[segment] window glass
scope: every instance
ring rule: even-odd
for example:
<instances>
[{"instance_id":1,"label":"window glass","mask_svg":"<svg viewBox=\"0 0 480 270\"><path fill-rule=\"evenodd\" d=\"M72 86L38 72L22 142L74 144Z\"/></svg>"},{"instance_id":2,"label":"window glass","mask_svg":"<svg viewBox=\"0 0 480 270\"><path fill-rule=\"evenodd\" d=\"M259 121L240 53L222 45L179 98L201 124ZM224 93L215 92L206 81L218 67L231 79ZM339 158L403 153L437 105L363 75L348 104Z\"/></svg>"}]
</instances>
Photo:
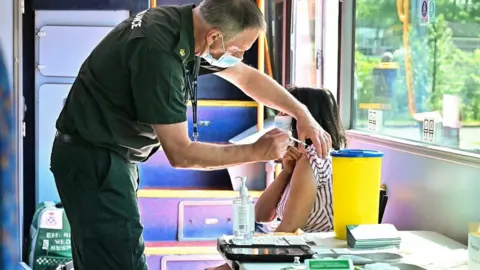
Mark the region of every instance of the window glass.
<instances>
[{"instance_id":1,"label":"window glass","mask_svg":"<svg viewBox=\"0 0 480 270\"><path fill-rule=\"evenodd\" d=\"M291 68L292 79L292 83L298 86L316 87L318 78L316 64L316 44L315 40L316 34L316 15L318 0L298 0L293 2L293 7L292 26L294 33L291 42L291 46L293 51Z\"/></svg>"},{"instance_id":2,"label":"window glass","mask_svg":"<svg viewBox=\"0 0 480 270\"><path fill-rule=\"evenodd\" d=\"M480 0L356 0L354 92L354 128L395 137L480 153Z\"/></svg>"}]
</instances>

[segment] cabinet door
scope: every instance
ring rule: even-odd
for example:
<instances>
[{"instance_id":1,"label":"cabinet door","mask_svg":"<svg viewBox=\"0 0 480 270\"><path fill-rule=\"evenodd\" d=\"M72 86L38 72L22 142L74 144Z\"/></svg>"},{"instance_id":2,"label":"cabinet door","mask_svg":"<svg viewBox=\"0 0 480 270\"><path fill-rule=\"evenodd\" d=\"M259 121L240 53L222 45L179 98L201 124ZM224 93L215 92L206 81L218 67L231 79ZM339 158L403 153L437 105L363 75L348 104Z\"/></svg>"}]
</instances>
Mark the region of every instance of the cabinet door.
<instances>
[{"instance_id":1,"label":"cabinet door","mask_svg":"<svg viewBox=\"0 0 480 270\"><path fill-rule=\"evenodd\" d=\"M81 66L85 60L99 43L114 27L96 26L61 26L47 25L40 28L37 34L38 38L38 63L37 68L42 75L48 77L76 77Z\"/></svg>"},{"instance_id":2,"label":"cabinet door","mask_svg":"<svg viewBox=\"0 0 480 270\"><path fill-rule=\"evenodd\" d=\"M198 114L198 128L199 136L198 140L203 142L226 143L232 138L256 124L257 118L257 107L243 107L237 106L233 107L223 106L198 106L197 112ZM191 107L189 107L187 112L189 133L191 139L193 139L192 135L193 125Z\"/></svg>"},{"instance_id":3,"label":"cabinet door","mask_svg":"<svg viewBox=\"0 0 480 270\"><path fill-rule=\"evenodd\" d=\"M160 270L182 270L186 269L191 270L203 270L207 268L221 265L225 262L223 258L219 255L175 255L171 256L165 256L161 259L161 263Z\"/></svg>"},{"instance_id":4,"label":"cabinet door","mask_svg":"<svg viewBox=\"0 0 480 270\"><path fill-rule=\"evenodd\" d=\"M178 241L190 241L215 240L220 235L231 235L233 227L232 218L232 200L215 201L184 201L179 204L178 219L179 223L178 234Z\"/></svg>"}]
</instances>

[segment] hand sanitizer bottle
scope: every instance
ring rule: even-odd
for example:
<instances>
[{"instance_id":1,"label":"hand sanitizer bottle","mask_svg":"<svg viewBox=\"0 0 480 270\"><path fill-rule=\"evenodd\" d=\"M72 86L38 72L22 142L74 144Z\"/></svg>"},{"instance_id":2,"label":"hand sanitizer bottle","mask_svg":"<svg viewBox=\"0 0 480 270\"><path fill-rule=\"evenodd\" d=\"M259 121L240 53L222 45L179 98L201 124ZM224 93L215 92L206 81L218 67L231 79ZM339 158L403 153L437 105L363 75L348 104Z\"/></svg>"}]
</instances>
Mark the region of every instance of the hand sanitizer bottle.
<instances>
[{"instance_id":1,"label":"hand sanitizer bottle","mask_svg":"<svg viewBox=\"0 0 480 270\"><path fill-rule=\"evenodd\" d=\"M253 237L255 228L254 209L254 201L252 197L248 195L248 190L246 186L247 177L240 177L242 184L239 193L239 197L236 197L233 201L233 234L235 239L244 240L251 240Z\"/></svg>"}]
</instances>

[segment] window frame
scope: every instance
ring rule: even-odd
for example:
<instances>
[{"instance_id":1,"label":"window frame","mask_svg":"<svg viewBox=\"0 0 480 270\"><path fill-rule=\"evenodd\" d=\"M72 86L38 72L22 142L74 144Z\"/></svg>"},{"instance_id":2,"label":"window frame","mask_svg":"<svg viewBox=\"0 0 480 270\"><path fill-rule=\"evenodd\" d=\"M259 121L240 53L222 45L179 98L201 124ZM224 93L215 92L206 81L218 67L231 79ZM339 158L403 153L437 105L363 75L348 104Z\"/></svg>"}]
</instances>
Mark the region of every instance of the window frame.
<instances>
[{"instance_id":1,"label":"window frame","mask_svg":"<svg viewBox=\"0 0 480 270\"><path fill-rule=\"evenodd\" d=\"M322 44L323 48L323 61L321 69L322 75L322 86L331 91L337 101L339 100L339 82L338 75L339 71L340 45L340 29L341 7L342 0L323 0L322 6L323 10L323 40Z\"/></svg>"},{"instance_id":2,"label":"window frame","mask_svg":"<svg viewBox=\"0 0 480 270\"><path fill-rule=\"evenodd\" d=\"M315 5L316 10L315 31L315 53L316 65L317 87L322 87L324 83L324 66L325 59L324 55L325 45L325 0L316 0L316 7Z\"/></svg>"},{"instance_id":3,"label":"window frame","mask_svg":"<svg viewBox=\"0 0 480 270\"><path fill-rule=\"evenodd\" d=\"M315 46L314 56L316 68L315 71L316 81L315 85L310 86L319 88L324 86L325 71L324 66L326 65L325 52L326 48L325 37L326 32L325 23L326 17L325 10L327 7L326 2L329 0L314 0L315 2ZM287 38L290 46L288 50L289 54L289 59L290 61L286 68L289 72L290 76L287 82L289 84L297 85L296 82L298 74L295 71L297 56L296 58L297 42L296 32L297 28L293 24L297 22L298 11L297 13L297 1L286 1L290 3L289 9L290 19L288 23L290 27ZM338 61L330 62L330 65L334 66L338 65ZM332 89L336 89L337 85L333 85ZM337 20L333 23L337 24ZM320 60L317 59L319 55ZM335 48L338 47L334 44ZM316 62L320 61L320 63Z\"/></svg>"},{"instance_id":4,"label":"window frame","mask_svg":"<svg viewBox=\"0 0 480 270\"><path fill-rule=\"evenodd\" d=\"M356 0L341 2L340 13L340 18L339 71L337 77L339 81L338 92L338 100L340 111L340 116L349 139L367 142L393 149L433 158L452 161L458 163L477 167L480 166L480 154L470 152L458 149L449 148L437 145L430 145L419 142L372 133L354 129L353 123L355 111L353 100L353 93L354 89L353 84L354 60L355 34L355 22Z\"/></svg>"}]
</instances>

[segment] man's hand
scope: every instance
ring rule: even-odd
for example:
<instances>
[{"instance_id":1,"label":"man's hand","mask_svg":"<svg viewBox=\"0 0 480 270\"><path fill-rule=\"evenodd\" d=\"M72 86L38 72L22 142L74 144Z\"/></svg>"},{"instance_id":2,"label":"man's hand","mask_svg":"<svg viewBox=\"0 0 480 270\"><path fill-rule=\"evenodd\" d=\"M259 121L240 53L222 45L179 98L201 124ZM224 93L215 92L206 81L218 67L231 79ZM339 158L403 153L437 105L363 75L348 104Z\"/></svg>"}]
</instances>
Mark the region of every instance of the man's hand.
<instances>
[{"instance_id":1,"label":"man's hand","mask_svg":"<svg viewBox=\"0 0 480 270\"><path fill-rule=\"evenodd\" d=\"M327 157L332 146L331 137L316 121L309 112L306 112L298 117L297 118L297 124L298 140L305 141L308 137L312 142L316 149L318 156L324 159Z\"/></svg>"},{"instance_id":2,"label":"man's hand","mask_svg":"<svg viewBox=\"0 0 480 270\"><path fill-rule=\"evenodd\" d=\"M286 153L289 142L289 133L277 128L275 128L270 131L266 133L261 137L253 145L254 150L255 154L258 158L256 159L264 161L276 160L283 157Z\"/></svg>"}]
</instances>

